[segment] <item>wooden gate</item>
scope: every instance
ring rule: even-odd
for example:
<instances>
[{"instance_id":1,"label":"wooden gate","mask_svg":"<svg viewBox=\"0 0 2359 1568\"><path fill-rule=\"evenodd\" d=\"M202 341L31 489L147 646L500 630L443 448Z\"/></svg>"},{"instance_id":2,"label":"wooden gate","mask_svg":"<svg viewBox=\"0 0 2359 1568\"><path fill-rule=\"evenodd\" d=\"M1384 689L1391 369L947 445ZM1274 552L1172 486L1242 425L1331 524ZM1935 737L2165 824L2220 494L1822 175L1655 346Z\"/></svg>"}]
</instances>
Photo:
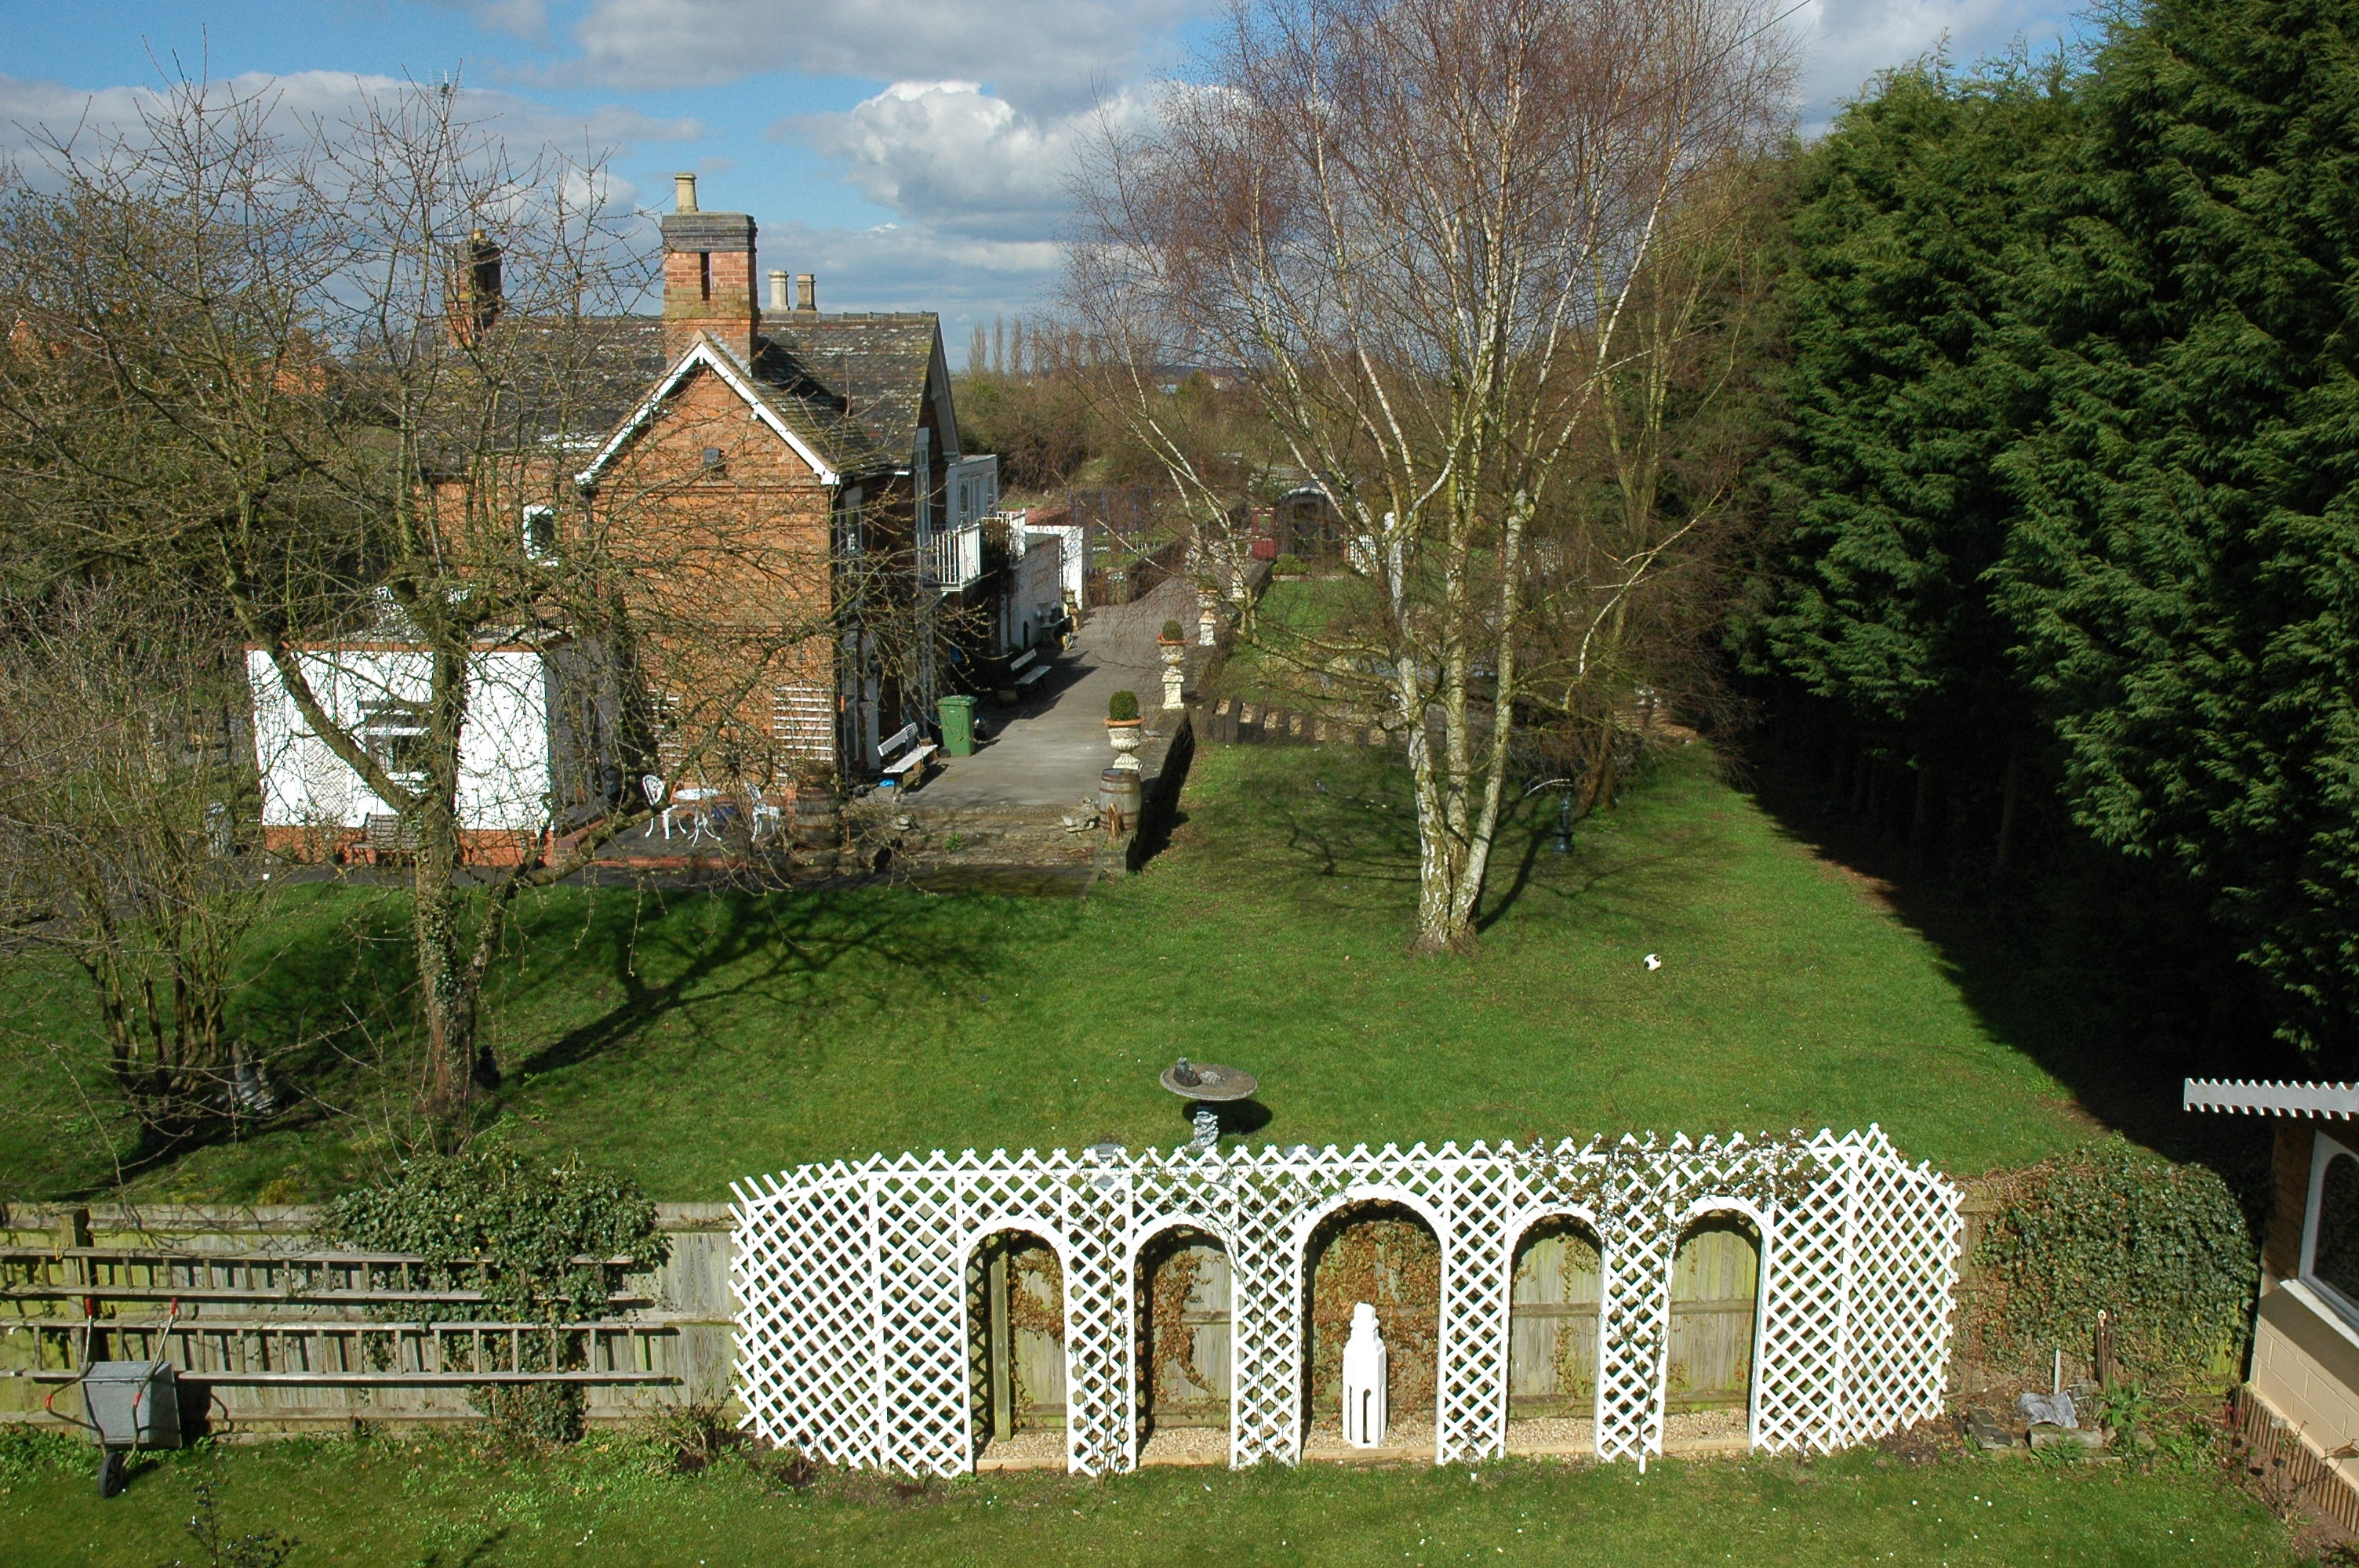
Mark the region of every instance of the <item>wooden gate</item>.
<instances>
[{"instance_id":1,"label":"wooden gate","mask_svg":"<svg viewBox=\"0 0 2359 1568\"><path fill-rule=\"evenodd\" d=\"M1160 1237L1141 1258L1138 1321L1141 1336L1139 1364L1146 1368L1145 1413L1157 1428L1228 1427L1231 1412L1231 1272L1229 1258L1217 1241L1190 1230Z\"/></svg>"},{"instance_id":2,"label":"wooden gate","mask_svg":"<svg viewBox=\"0 0 2359 1568\"><path fill-rule=\"evenodd\" d=\"M1734 1215L1712 1215L1701 1219L1683 1235L1676 1255L1671 1280L1670 1327L1666 1409L1671 1411L1748 1407L1759 1283L1759 1243L1750 1223Z\"/></svg>"}]
</instances>

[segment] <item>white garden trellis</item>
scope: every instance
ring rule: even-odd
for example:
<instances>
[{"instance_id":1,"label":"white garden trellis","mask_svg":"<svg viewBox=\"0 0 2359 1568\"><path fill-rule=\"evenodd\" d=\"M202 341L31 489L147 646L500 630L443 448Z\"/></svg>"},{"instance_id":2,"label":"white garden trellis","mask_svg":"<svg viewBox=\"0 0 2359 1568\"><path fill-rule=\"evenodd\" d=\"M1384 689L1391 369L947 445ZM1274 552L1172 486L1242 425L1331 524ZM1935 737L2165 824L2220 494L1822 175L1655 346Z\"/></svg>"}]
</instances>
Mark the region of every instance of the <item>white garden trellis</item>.
<instances>
[{"instance_id":1,"label":"white garden trellis","mask_svg":"<svg viewBox=\"0 0 2359 1568\"><path fill-rule=\"evenodd\" d=\"M1594 1433L1603 1459L1662 1452L1673 1255L1683 1229L1706 1213L1740 1213L1757 1227L1763 1250L1747 1438L1760 1449L1830 1451L1886 1433L1940 1411L1961 1237L1959 1189L1926 1166L1907 1164L1874 1126L1866 1131L1771 1142L1714 1140L1397 1150L1126 1151L886 1158L809 1167L736 1185L734 1281L739 1303L738 1391L752 1430L827 1462L948 1476L971 1470L977 1454L966 1271L977 1244L1006 1230L1034 1233L1059 1254L1063 1270L1069 1468L1091 1475L1135 1467L1139 1448L1138 1260L1147 1241L1178 1227L1209 1233L1229 1253L1232 1282L1232 1465L1299 1461L1305 1427L1306 1254L1321 1219L1356 1202L1394 1202L1421 1216L1440 1244L1435 1459L1445 1464L1499 1455L1506 1441L1511 1276L1518 1239L1543 1219L1575 1218L1594 1231L1603 1254Z\"/></svg>"}]
</instances>

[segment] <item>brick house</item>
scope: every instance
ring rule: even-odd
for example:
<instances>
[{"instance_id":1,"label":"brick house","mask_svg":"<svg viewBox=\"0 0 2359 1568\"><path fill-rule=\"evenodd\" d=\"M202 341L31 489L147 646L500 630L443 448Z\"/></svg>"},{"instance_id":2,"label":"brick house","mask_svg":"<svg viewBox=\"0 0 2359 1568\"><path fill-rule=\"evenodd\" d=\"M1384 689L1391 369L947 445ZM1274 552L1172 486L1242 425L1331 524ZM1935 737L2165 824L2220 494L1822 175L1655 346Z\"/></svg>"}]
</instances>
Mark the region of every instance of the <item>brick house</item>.
<instances>
[{"instance_id":1,"label":"brick house","mask_svg":"<svg viewBox=\"0 0 2359 1568\"><path fill-rule=\"evenodd\" d=\"M879 772L878 741L911 721L925 729L939 694L967 688L1004 639L1005 546L996 535L997 459L962 454L938 319L931 313L821 313L812 276L769 272L766 304L757 290L756 226L749 214L700 211L693 176L681 175L676 211L664 217L661 313L597 319L568 340L563 373L599 384L538 438L571 479L580 517L527 505L516 524L527 552L561 552L569 529L593 526L631 584L647 632L635 654L644 680L657 687L655 726L727 736L722 746L654 747L669 783L722 785L779 801L813 775L858 782ZM519 808L560 833L612 807L636 782L581 760L577 749L622 731L615 693L582 683L610 665L576 648L569 665L507 639L484 655L513 688L539 695L482 705L498 737L462 739L475 783L463 793L462 827L493 853L517 835ZM265 829L359 832L388 809L297 722L283 720L263 736ZM402 687L408 654L379 635L305 654L332 679L364 691ZM499 320L496 293L470 310L469 332L530 333L534 323ZM266 659L253 666L258 716L288 711ZM442 505L466 504L467 477L430 480ZM704 631L694 641L666 631L692 622ZM474 276L495 292L496 263ZM502 803L473 821L475 799ZM378 695L371 711L405 701Z\"/></svg>"}]
</instances>

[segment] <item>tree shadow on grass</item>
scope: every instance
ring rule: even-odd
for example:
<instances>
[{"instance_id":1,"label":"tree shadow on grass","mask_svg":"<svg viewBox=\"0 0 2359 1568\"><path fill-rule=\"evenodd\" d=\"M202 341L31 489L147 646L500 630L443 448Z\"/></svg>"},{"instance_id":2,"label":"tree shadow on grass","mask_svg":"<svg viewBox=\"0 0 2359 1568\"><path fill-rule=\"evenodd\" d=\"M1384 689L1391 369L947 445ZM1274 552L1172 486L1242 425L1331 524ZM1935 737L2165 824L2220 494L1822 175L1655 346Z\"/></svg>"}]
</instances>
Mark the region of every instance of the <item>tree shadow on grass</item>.
<instances>
[{"instance_id":1,"label":"tree shadow on grass","mask_svg":"<svg viewBox=\"0 0 2359 1568\"><path fill-rule=\"evenodd\" d=\"M897 983L949 989L947 981L985 981L1015 935L1007 911L983 907L1001 901L879 890L761 893L733 890L688 894L606 892L583 918L560 915L519 933L525 941L550 945L571 926L571 961L541 965L538 979L505 988L501 1005L516 1009L581 985L585 967L601 974L621 999L516 1060L509 1070L526 1078L589 1062L639 1039L656 1022L684 1009L711 1009L751 998L792 1018L795 1010L833 1003L829 977L848 966L872 966L890 972Z\"/></svg>"},{"instance_id":2,"label":"tree shadow on grass","mask_svg":"<svg viewBox=\"0 0 2359 1568\"><path fill-rule=\"evenodd\" d=\"M2256 988L2226 951L2190 944L2150 903L2152 886L2111 874L2090 855L2062 855L2000 896L1965 892L1947 877L1911 868L1908 849L1853 815L1797 768L1774 758L1748 781L1748 792L1782 836L1853 883L1928 944L1960 996L1994 1039L2030 1058L2067 1088L2093 1129L2114 1130L2176 1161L2201 1160L2249 1193L2266 1183L2271 1130L2267 1120L2181 1111L2181 1081L2189 1076L2311 1076L2295 1052L2267 1037Z\"/></svg>"},{"instance_id":3,"label":"tree shadow on grass","mask_svg":"<svg viewBox=\"0 0 2359 1568\"><path fill-rule=\"evenodd\" d=\"M1639 830L1606 839L1600 829L1628 819L1594 814L1573 822L1567 851L1556 850L1557 808L1552 793L1520 801L1504 816L1494 845L1493 871L1475 921L1478 932L1488 933L1529 899L1546 898L1538 912L1563 913L1567 906L1593 907L1608 901L1651 901L1658 905L1683 902L1703 888L1726 850L1725 836L1707 825L1649 820ZM1634 790L1677 781L1639 776L1631 782Z\"/></svg>"},{"instance_id":4,"label":"tree shadow on grass","mask_svg":"<svg viewBox=\"0 0 2359 1568\"><path fill-rule=\"evenodd\" d=\"M1305 914L1360 913L1406 916L1413 911L1419 874L1419 835L1405 763L1395 752L1347 746L1265 746L1232 747L1219 798L1203 802L1198 816L1203 829L1219 835L1233 860L1256 863L1270 873L1266 885L1279 889ZM1568 904L1590 904L1610 893L1627 898L1678 898L1703 884L1723 837L1707 826L1647 819L1642 830L1604 839L1600 826L1638 821L1636 815L1601 814L1575 826L1570 855L1554 853L1555 799L1545 795L1507 804L1495 837L1487 887L1477 912L1476 930L1486 935L1538 892L1549 899L1531 913L1552 915ZM1634 792L1678 784L1667 772L1661 778L1634 777Z\"/></svg>"},{"instance_id":5,"label":"tree shadow on grass","mask_svg":"<svg viewBox=\"0 0 2359 1568\"><path fill-rule=\"evenodd\" d=\"M1398 909L1401 890L1413 896L1419 877L1416 816L1406 788L1406 773L1397 762L1367 749L1337 745L1310 747L1251 745L1226 747L1228 767L1217 795L1200 802L1193 819L1200 831L1218 838L1227 859L1265 871L1265 886L1282 893L1307 914Z\"/></svg>"}]
</instances>

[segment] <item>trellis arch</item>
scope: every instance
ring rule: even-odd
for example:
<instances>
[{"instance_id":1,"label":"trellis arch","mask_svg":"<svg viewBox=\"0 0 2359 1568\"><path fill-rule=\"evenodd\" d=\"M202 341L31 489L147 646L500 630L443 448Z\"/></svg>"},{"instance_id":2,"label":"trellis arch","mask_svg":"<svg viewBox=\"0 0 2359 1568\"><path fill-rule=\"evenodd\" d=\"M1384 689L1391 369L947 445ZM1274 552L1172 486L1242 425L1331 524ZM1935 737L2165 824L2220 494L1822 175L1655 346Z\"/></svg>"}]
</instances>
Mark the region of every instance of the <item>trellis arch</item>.
<instances>
[{"instance_id":1,"label":"trellis arch","mask_svg":"<svg viewBox=\"0 0 2359 1568\"><path fill-rule=\"evenodd\" d=\"M1614 1263L1612 1246L1600 1217L1582 1205L1542 1205L1522 1210L1509 1218L1502 1233L1503 1269L1508 1281L1510 1298L1509 1314L1512 1318L1512 1292L1516 1252L1523 1238L1538 1226L1569 1219L1581 1223L1598 1244L1600 1325L1592 1373L1592 1433L1602 1430L1606 1343L1603 1332L1603 1303L1611 1298ZM1498 1415L1499 1442L1503 1449L1508 1412L1503 1401Z\"/></svg>"},{"instance_id":2,"label":"trellis arch","mask_svg":"<svg viewBox=\"0 0 2359 1568\"><path fill-rule=\"evenodd\" d=\"M1228 1259L1232 1273L1232 1321L1234 1316L1234 1252L1232 1241L1217 1224L1191 1213L1182 1212L1159 1216L1133 1227L1127 1249L1123 1301L1135 1304L1139 1294L1138 1264L1148 1245L1158 1238L1177 1230L1197 1230L1218 1241ZM1125 1376L1134 1401L1145 1372L1136 1362L1137 1337L1134 1322L1125 1341L1130 1357ZM1124 1469L1135 1468L1138 1462L1137 1413L1134 1406L1126 1428ZM1239 1418L1238 1382L1234 1369L1234 1346L1233 1339L1228 1424L1233 1448Z\"/></svg>"},{"instance_id":3,"label":"trellis arch","mask_svg":"<svg viewBox=\"0 0 2359 1568\"><path fill-rule=\"evenodd\" d=\"M1756 1306L1751 1345L1749 1384L1746 1393L1745 1419L1748 1445L1758 1445L1765 1331L1770 1317L1770 1260L1775 1243L1773 1218L1754 1203L1742 1197L1706 1196L1690 1205L1670 1228L1670 1247L1663 1258L1666 1332L1660 1354L1657 1379L1658 1399L1667 1404L1669 1375L1669 1303L1671 1275L1676 1271L1678 1240L1701 1221L1714 1215L1734 1215L1752 1224L1759 1249L1756 1275Z\"/></svg>"},{"instance_id":4,"label":"trellis arch","mask_svg":"<svg viewBox=\"0 0 2359 1568\"><path fill-rule=\"evenodd\" d=\"M971 1469L974 1454L966 1388L964 1265L968 1249L991 1230L1028 1229L1059 1248L1066 1285L1069 1468L1095 1475L1136 1465L1136 1273L1141 1246L1159 1229L1182 1222L1221 1239L1232 1273L1232 1464L1300 1458L1304 1253L1319 1217L1353 1201L1398 1202L1424 1217L1442 1248L1435 1459L1442 1464L1494 1457L1506 1443L1511 1249L1531 1223L1562 1214L1588 1224L1602 1249L1596 1447L1601 1458L1641 1457L1662 1450L1661 1357L1668 1345L1669 1267L1679 1234L1701 1208L1739 1208L1761 1230L1763 1253L1750 1441L1763 1449L1826 1451L1878 1435L1940 1411L1959 1247L1959 1190L1925 1165L1908 1165L1875 1129L1754 1144L1742 1138L1409 1149L1126 1150L887 1157L803 1168L736 1184L733 1279L739 1299L738 1386L749 1428L828 1461L947 1476Z\"/></svg>"},{"instance_id":5,"label":"trellis arch","mask_svg":"<svg viewBox=\"0 0 2359 1568\"><path fill-rule=\"evenodd\" d=\"M1441 1326L1448 1322L1455 1252L1447 1218L1406 1187L1363 1184L1305 1212L1297 1224L1291 1248L1294 1263L1295 1301L1306 1328L1312 1283L1310 1248L1321 1226L1353 1208L1366 1205L1388 1205L1417 1216L1434 1235L1440 1252L1435 1352L1435 1417L1439 1433L1445 1390L1451 1386L1450 1337ZM1309 1428L1311 1413L1306 1401L1298 1399L1295 1421L1296 1444L1289 1461L1299 1460L1301 1433ZM1298 1389L1308 1382L1299 1352L1294 1380Z\"/></svg>"}]
</instances>

